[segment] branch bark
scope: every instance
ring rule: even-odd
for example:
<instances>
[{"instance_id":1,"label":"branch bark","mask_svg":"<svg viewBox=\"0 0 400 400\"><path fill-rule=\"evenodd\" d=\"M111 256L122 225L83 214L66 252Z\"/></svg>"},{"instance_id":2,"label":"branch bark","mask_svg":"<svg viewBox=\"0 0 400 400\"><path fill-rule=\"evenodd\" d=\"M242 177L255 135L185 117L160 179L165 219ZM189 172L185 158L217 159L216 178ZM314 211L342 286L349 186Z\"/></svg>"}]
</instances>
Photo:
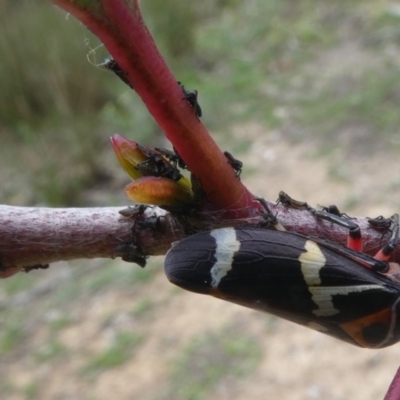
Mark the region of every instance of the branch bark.
<instances>
[{"instance_id":1,"label":"branch bark","mask_svg":"<svg viewBox=\"0 0 400 400\"><path fill-rule=\"evenodd\" d=\"M172 242L181 238L179 230L165 231L165 240L156 236L150 229L139 229L138 235L134 235L133 230L136 220L136 216L127 218L118 213L122 209L116 207L94 208L40 208L18 207L0 205L0 278L6 278L25 268L32 268L43 267L52 262L66 260L100 258L114 258L120 256L126 256L129 251L129 247L125 251L122 245L134 245L138 242L145 253L153 255L164 254ZM158 208L150 208L147 217L165 215L165 211Z\"/></svg>"},{"instance_id":2,"label":"branch bark","mask_svg":"<svg viewBox=\"0 0 400 400\"><path fill-rule=\"evenodd\" d=\"M182 239L195 225L197 230L205 230L226 226L259 225L262 220L262 215L246 219L237 218L230 220L215 218L210 214L200 214L196 216L176 218L157 207L149 207L142 216L144 221L156 218L169 218L162 228L143 225L135 228L138 216L124 217L118 212L122 209L115 207L93 208L40 208L18 207L0 205L0 278L6 278L27 267L43 266L55 261L98 258L111 258L129 256L132 246L137 246L147 255L164 255L173 242ZM287 230L314 237L339 243L346 244L348 232L345 228L317 219L309 211L292 209L269 202L272 212L276 214L279 221ZM360 226L364 241L364 251L371 255L375 254L390 236L390 232L381 232L371 227L366 218L353 218ZM400 247L398 244L394 257L398 259L400 255ZM125 251L123 245L127 246Z\"/></svg>"}]
</instances>

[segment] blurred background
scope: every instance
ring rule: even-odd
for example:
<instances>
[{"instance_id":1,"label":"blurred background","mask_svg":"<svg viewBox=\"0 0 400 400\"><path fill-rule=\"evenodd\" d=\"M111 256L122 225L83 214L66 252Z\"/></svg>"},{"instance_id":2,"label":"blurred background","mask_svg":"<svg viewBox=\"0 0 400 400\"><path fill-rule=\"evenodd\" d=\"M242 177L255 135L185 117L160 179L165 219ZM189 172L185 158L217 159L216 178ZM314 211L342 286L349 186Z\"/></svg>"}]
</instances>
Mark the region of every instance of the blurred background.
<instances>
[{"instance_id":1,"label":"blurred background","mask_svg":"<svg viewBox=\"0 0 400 400\"><path fill-rule=\"evenodd\" d=\"M201 2L142 0L143 15L176 78L189 89L197 88L204 122L222 148L244 162L243 180L253 193L275 200L280 189L315 206L335 203L345 213L374 217L399 212L400 179L400 1L291 0L205 0ZM400 346L377 351L359 349L278 319L217 300L185 292L171 286L164 277L161 257L152 259L145 269L117 260L96 260L53 264L49 270L22 274L0 283L0 397L4 399L138 399L145 400L274 399L382 399L400 362ZM135 93L101 65L109 53L87 29L47 0L3 0L0 4L0 202L8 205L66 207L129 205L122 192L129 180L119 166L108 140L114 132L153 146L169 146Z\"/></svg>"}]
</instances>

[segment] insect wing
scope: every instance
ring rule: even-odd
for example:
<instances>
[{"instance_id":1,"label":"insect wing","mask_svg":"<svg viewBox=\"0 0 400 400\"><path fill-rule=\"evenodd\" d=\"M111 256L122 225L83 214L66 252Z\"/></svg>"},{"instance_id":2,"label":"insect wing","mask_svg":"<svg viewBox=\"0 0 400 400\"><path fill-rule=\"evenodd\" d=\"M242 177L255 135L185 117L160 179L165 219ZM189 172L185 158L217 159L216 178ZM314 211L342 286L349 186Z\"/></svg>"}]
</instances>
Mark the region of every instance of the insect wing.
<instances>
[{"instance_id":1,"label":"insect wing","mask_svg":"<svg viewBox=\"0 0 400 400\"><path fill-rule=\"evenodd\" d=\"M366 268L352 258L331 249L304 236L292 233L252 228L224 228L198 234L185 239L173 247L166 256L165 271L171 282L188 290L210 295L254 309L270 313L323 332L356 345L367 347L383 347L400 339L400 335L393 324L400 293L399 287L386 277ZM365 331L368 327L369 336L365 337Z\"/></svg>"}]
</instances>

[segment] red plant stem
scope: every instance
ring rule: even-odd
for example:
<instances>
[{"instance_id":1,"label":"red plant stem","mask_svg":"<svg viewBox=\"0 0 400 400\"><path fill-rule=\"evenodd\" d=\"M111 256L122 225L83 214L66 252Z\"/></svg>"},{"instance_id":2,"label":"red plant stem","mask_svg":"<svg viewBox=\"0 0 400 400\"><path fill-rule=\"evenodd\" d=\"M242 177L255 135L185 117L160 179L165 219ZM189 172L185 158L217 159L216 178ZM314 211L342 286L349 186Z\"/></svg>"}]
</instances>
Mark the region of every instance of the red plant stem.
<instances>
[{"instance_id":1,"label":"red plant stem","mask_svg":"<svg viewBox=\"0 0 400 400\"><path fill-rule=\"evenodd\" d=\"M175 78L169 70L158 50L142 18L137 0L129 7L126 0L98 0L96 12L89 13L72 0L53 0L53 2L71 13L88 27L103 43L125 73L127 78L167 137L172 143L191 171L199 178L213 208L217 210L243 210L235 215L239 217L251 214L261 207L257 202L253 202L253 196L241 182L236 178L235 173L218 147L204 126L198 119L194 110L183 97L183 93Z\"/></svg>"}]
</instances>

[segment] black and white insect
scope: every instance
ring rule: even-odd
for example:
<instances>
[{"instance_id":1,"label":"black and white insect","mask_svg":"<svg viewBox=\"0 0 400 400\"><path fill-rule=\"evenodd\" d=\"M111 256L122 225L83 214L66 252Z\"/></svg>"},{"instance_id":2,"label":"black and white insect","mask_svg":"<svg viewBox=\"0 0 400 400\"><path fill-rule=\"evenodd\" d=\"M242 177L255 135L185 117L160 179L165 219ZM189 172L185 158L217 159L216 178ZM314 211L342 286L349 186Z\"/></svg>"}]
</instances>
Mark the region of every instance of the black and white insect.
<instances>
[{"instance_id":1,"label":"black and white insect","mask_svg":"<svg viewBox=\"0 0 400 400\"><path fill-rule=\"evenodd\" d=\"M254 228L224 228L196 234L179 242L170 249L165 260L165 273L171 282L189 291L209 295L247 307L270 313L361 347L380 348L394 344L400 340L400 267L398 263L388 261L398 240L399 232L398 216L392 217L392 234L387 246L374 257L334 243L289 232Z\"/></svg>"}]
</instances>

